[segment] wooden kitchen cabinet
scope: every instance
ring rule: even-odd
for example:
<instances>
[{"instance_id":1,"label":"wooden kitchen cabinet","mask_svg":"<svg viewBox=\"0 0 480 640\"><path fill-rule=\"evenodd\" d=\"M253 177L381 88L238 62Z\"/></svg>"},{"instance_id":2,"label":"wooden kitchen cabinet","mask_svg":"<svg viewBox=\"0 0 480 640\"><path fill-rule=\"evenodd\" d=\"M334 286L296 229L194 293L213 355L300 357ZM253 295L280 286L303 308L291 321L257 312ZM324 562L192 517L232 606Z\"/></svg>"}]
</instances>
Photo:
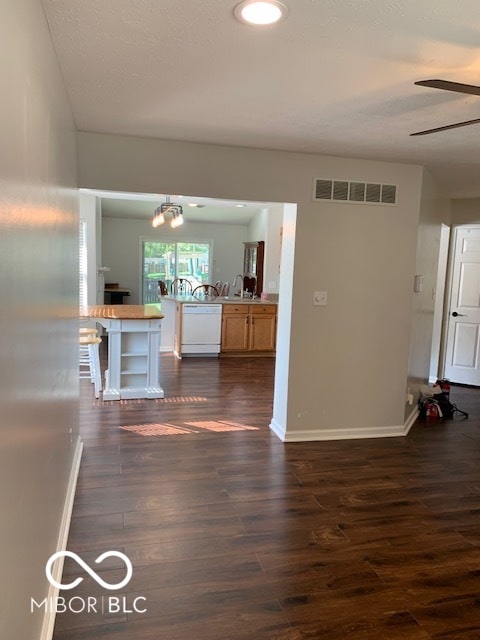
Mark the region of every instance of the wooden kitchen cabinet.
<instances>
[{"instance_id":1,"label":"wooden kitchen cabinet","mask_svg":"<svg viewBox=\"0 0 480 640\"><path fill-rule=\"evenodd\" d=\"M266 305L262 307L252 306L249 318L249 351L275 351L276 325L276 307L273 305Z\"/></svg>"},{"instance_id":2,"label":"wooden kitchen cabinet","mask_svg":"<svg viewBox=\"0 0 480 640\"><path fill-rule=\"evenodd\" d=\"M238 305L224 304L222 311L222 324L221 347L222 352L244 351L248 351L249 335L249 305L241 304Z\"/></svg>"},{"instance_id":3,"label":"wooden kitchen cabinet","mask_svg":"<svg viewBox=\"0 0 480 640\"><path fill-rule=\"evenodd\" d=\"M273 352L275 348L276 328L276 305L246 304L224 304L223 308L222 327L222 339L221 348L222 352Z\"/></svg>"}]
</instances>

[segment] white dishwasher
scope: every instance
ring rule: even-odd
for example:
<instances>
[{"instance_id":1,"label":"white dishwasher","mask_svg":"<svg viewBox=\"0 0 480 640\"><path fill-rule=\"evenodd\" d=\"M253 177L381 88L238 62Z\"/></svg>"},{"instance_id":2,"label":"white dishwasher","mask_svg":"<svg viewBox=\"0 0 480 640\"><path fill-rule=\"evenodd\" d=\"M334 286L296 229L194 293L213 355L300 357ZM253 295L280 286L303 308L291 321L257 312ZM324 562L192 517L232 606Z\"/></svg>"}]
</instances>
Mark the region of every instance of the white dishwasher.
<instances>
[{"instance_id":1,"label":"white dishwasher","mask_svg":"<svg viewBox=\"0 0 480 640\"><path fill-rule=\"evenodd\" d=\"M222 304L204 304L184 303L182 311L181 349L182 355L196 355L200 356L211 355L218 355L220 352L222 309Z\"/></svg>"}]
</instances>

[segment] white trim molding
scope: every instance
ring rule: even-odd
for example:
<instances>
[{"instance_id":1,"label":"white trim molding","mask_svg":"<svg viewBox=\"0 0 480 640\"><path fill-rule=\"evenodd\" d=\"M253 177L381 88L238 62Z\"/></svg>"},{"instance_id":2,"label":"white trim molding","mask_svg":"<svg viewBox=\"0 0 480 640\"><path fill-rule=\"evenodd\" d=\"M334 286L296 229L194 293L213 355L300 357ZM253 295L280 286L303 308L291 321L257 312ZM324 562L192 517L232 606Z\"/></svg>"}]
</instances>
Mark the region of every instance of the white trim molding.
<instances>
[{"instance_id":1,"label":"white trim molding","mask_svg":"<svg viewBox=\"0 0 480 640\"><path fill-rule=\"evenodd\" d=\"M383 426L355 428L341 428L319 429L303 430L293 431L286 433L284 428L274 420L271 421L270 428L279 439L284 442L330 441L336 440L360 439L394 437L403 437L407 435L418 417L419 413L418 406L412 412L403 425Z\"/></svg>"},{"instance_id":2,"label":"white trim molding","mask_svg":"<svg viewBox=\"0 0 480 640\"><path fill-rule=\"evenodd\" d=\"M77 482L83 450L83 443L80 437L78 437L75 447L62 516L59 532L56 551L65 551L67 547L68 538L75 495ZM50 607L46 607L46 609L39 640L52 640L55 621L55 613ZM54 563L53 576L58 583L61 579L63 570L63 560ZM57 599L59 590L50 583L48 594L48 602L51 602L50 598Z\"/></svg>"}]
</instances>

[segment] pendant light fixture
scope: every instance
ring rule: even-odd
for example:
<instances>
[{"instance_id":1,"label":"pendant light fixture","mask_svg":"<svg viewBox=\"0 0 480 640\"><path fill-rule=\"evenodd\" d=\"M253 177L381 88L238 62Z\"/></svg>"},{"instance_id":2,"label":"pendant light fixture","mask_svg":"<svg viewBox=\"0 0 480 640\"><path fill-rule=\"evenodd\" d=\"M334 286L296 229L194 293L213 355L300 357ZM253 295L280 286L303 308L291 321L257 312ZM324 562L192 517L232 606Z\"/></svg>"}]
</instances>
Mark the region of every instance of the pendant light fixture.
<instances>
[{"instance_id":1,"label":"pendant light fixture","mask_svg":"<svg viewBox=\"0 0 480 640\"><path fill-rule=\"evenodd\" d=\"M171 214L171 220L170 224L173 229L183 224L184 221L183 216L183 209L182 205L171 203L170 196L166 196L166 201L156 208L152 221L152 226L157 227L165 223L165 214Z\"/></svg>"}]
</instances>

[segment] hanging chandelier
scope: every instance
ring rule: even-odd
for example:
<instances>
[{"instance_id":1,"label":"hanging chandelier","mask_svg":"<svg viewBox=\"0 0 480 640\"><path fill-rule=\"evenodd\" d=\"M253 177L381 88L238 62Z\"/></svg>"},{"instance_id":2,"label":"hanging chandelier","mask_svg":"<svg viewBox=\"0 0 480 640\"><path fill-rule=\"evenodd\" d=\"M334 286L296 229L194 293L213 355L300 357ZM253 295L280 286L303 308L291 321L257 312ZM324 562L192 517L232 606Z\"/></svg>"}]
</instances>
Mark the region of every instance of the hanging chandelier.
<instances>
[{"instance_id":1,"label":"hanging chandelier","mask_svg":"<svg viewBox=\"0 0 480 640\"><path fill-rule=\"evenodd\" d=\"M152 221L152 226L157 227L165 223L165 215L167 214L171 215L171 220L170 224L173 229L183 224L184 221L183 216L183 208L180 204L175 204L170 201L170 196L166 196L166 201L156 208Z\"/></svg>"}]
</instances>

